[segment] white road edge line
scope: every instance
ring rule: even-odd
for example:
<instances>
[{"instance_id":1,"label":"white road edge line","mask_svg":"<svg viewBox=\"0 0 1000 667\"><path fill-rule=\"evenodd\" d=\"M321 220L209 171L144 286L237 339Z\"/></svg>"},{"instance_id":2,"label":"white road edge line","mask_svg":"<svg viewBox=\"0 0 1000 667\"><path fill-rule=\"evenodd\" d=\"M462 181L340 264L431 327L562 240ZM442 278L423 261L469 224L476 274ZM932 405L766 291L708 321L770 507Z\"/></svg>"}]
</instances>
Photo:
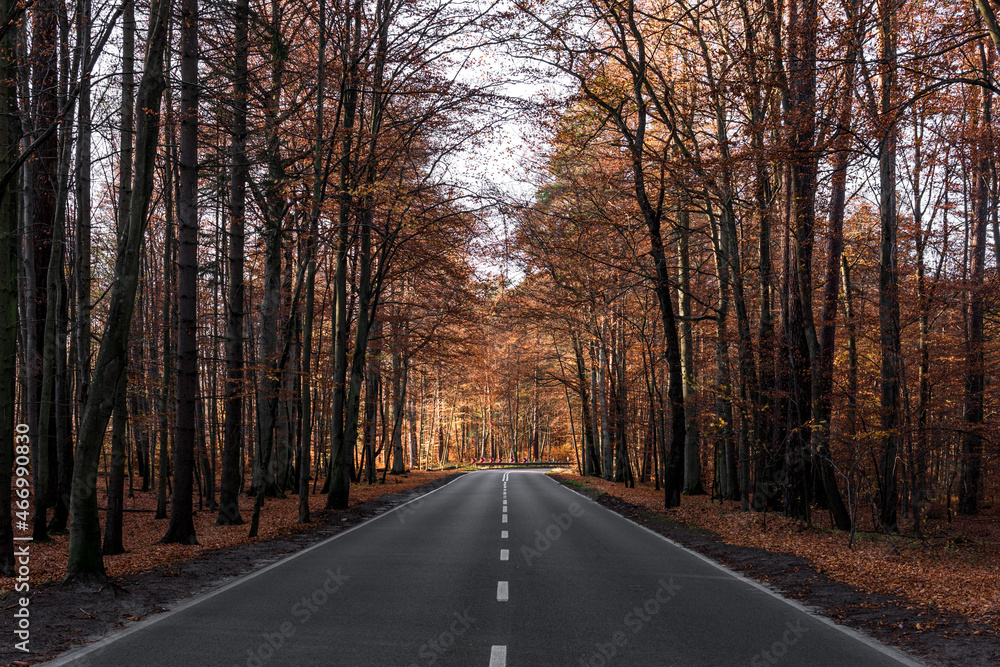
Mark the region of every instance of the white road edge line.
<instances>
[{"instance_id":1,"label":"white road edge line","mask_svg":"<svg viewBox=\"0 0 1000 667\"><path fill-rule=\"evenodd\" d=\"M497 602L507 602L509 598L509 590L508 581L498 581L497 592Z\"/></svg>"},{"instance_id":2,"label":"white road edge line","mask_svg":"<svg viewBox=\"0 0 1000 667\"><path fill-rule=\"evenodd\" d=\"M234 580L202 595L187 599L164 612L152 616L108 637L57 657L45 664L49 667L56 667L67 664L137 631L211 598L284 564L308 552L321 547L357 529L379 520L412 503L425 498L467 475L462 475L441 486L393 508L384 513L366 520L308 547L257 570L241 576Z\"/></svg>"},{"instance_id":3,"label":"white road edge line","mask_svg":"<svg viewBox=\"0 0 1000 667\"><path fill-rule=\"evenodd\" d=\"M500 561L508 561L509 559L509 550L507 549L501 549L500 552Z\"/></svg>"},{"instance_id":4,"label":"white road edge line","mask_svg":"<svg viewBox=\"0 0 1000 667\"><path fill-rule=\"evenodd\" d=\"M688 548L628 518L618 514L598 503L581 493L560 483L547 475L543 475L554 483L567 490L580 496L590 503L603 510L611 513L720 570L775 598L829 626L876 650L908 667L927 667L922 663L918 662L898 649L880 642L855 629L838 624L814 610L794 600L785 597L776 591L725 566L698 552Z\"/></svg>"},{"instance_id":5,"label":"white road edge line","mask_svg":"<svg viewBox=\"0 0 1000 667\"><path fill-rule=\"evenodd\" d=\"M492 645L489 667L506 667L506 645Z\"/></svg>"}]
</instances>

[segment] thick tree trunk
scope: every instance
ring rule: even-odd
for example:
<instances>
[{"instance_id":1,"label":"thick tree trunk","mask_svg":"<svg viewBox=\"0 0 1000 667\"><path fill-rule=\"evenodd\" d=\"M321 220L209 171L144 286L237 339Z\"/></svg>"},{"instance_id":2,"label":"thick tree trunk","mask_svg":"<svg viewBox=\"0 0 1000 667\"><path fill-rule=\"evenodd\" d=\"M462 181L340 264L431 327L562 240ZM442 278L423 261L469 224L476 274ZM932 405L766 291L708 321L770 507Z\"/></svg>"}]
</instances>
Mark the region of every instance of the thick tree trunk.
<instances>
[{"instance_id":1,"label":"thick tree trunk","mask_svg":"<svg viewBox=\"0 0 1000 667\"><path fill-rule=\"evenodd\" d=\"M813 315L812 282L812 258L815 235L815 193L818 156L814 146L816 106L816 46L817 0L795 0L790 6L789 30L789 103L788 124L792 149L788 195L791 210L790 223L793 242L788 265L789 300L785 329L789 350L791 388L788 415L789 438L784 456L788 481L785 491L785 513L809 521L813 492L810 486L812 458L810 449L812 408L814 397L814 382L818 380L819 347Z\"/></svg>"},{"instance_id":2,"label":"thick tree trunk","mask_svg":"<svg viewBox=\"0 0 1000 667\"><path fill-rule=\"evenodd\" d=\"M31 164L29 237L30 251L28 255L26 313L27 319L25 352L28 420L33 436L33 540L39 541L47 540L46 508L51 504L51 467L54 471L55 460L50 461L50 455L54 450L53 371L54 349L54 309L50 308L50 281L57 202L60 145L58 132L49 132L36 149ZM58 32L58 4L52 0L44 0L32 8L31 71L31 122L38 139L57 120L59 83ZM46 364L46 351L50 355Z\"/></svg>"},{"instance_id":3,"label":"thick tree trunk","mask_svg":"<svg viewBox=\"0 0 1000 667\"><path fill-rule=\"evenodd\" d=\"M30 448L30 434L17 434L15 420L18 319L17 297L18 253L18 194L13 186L0 188L0 574L13 577L15 564L13 542L11 478L16 454L27 453ZM17 79L17 61L15 49L15 31L11 30L0 36L0 174L6 174L11 167L19 151L20 131L16 85ZM13 0L4 0L0 5L0 15L12 16L18 3Z\"/></svg>"},{"instance_id":4,"label":"thick tree trunk","mask_svg":"<svg viewBox=\"0 0 1000 667\"><path fill-rule=\"evenodd\" d=\"M678 305L681 318L679 336L683 377L683 393L686 409L686 437L684 447L684 483L683 494L701 494L705 491L701 482L700 453L698 449L699 435L696 416L697 412L695 405L695 375L692 324L689 319L692 315L690 269L690 234L689 213L686 208L679 211L678 234Z\"/></svg>"},{"instance_id":5,"label":"thick tree trunk","mask_svg":"<svg viewBox=\"0 0 1000 667\"><path fill-rule=\"evenodd\" d=\"M107 509L102 553L106 555L114 555L125 552L123 544L124 488L124 471L126 455L126 432L129 418L126 399L127 389L127 371L122 376L117 388L112 430L111 470L107 485Z\"/></svg>"},{"instance_id":6,"label":"thick tree trunk","mask_svg":"<svg viewBox=\"0 0 1000 667\"><path fill-rule=\"evenodd\" d=\"M193 519L193 480L195 456L196 406L199 391L198 372L197 322L198 168L198 0L182 0L180 53L181 63L181 110L179 144L178 259L177 302L178 333L177 338L177 372L173 478L170 521L161 543L197 544Z\"/></svg>"}]
</instances>

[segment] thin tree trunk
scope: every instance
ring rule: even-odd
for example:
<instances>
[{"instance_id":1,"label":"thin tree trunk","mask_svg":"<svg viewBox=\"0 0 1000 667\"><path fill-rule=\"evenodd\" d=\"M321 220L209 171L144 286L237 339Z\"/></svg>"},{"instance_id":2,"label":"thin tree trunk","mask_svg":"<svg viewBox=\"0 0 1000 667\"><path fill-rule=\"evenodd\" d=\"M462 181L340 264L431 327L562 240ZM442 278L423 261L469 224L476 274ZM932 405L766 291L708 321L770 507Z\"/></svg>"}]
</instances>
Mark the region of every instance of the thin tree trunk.
<instances>
[{"instance_id":1,"label":"thin tree trunk","mask_svg":"<svg viewBox=\"0 0 1000 667\"><path fill-rule=\"evenodd\" d=\"M846 72L834 144L831 205L829 228L829 249L826 262L819 340L820 350L816 391L813 404L814 414L813 419L812 444L824 489L826 501L832 515L834 525L841 530L851 530L851 516L840 494L830 450L833 382L837 302L840 286L841 262L843 247L843 227L846 198L846 183L851 141L851 126L853 115L853 93L855 74L855 62L863 29L859 22L856 0L848 3L848 18L851 29L845 57Z\"/></svg>"},{"instance_id":2,"label":"thin tree trunk","mask_svg":"<svg viewBox=\"0 0 1000 667\"><path fill-rule=\"evenodd\" d=\"M970 255L970 270L968 290L968 331L966 339L965 402L963 418L965 422L961 448L962 456L960 471L958 512L965 515L978 514L982 460L982 429L984 422L984 395L986 386L984 342L984 319L986 312L984 284L988 218L990 209L989 186L990 163L993 153L991 142L992 123L991 92L983 87L979 92L981 97L979 146L974 168L973 208ZM981 59L984 75L988 80L990 71L984 51L981 46Z\"/></svg>"},{"instance_id":3,"label":"thin tree trunk","mask_svg":"<svg viewBox=\"0 0 1000 667\"><path fill-rule=\"evenodd\" d=\"M163 296L162 323L163 328L161 356L163 369L161 380L161 391L159 405L159 453L157 483L157 506L155 519L167 519L167 505L170 451L170 431L169 427L174 353L172 338L174 314L171 295L174 291L174 266L173 257L175 241L174 236L174 162L169 145L167 146L165 163L164 194L165 221L163 260ZM166 132L172 144L174 133L171 102L169 92L166 107Z\"/></svg>"},{"instance_id":4,"label":"thin tree trunk","mask_svg":"<svg viewBox=\"0 0 1000 667\"><path fill-rule=\"evenodd\" d=\"M393 353L393 373L394 377L393 398L393 423L391 440L392 442L393 458L392 473L399 474L405 472L406 467L403 454L402 438L403 424L406 410L407 368L406 359L397 353ZM411 466L413 465L411 451Z\"/></svg>"},{"instance_id":5,"label":"thin tree trunk","mask_svg":"<svg viewBox=\"0 0 1000 667\"><path fill-rule=\"evenodd\" d=\"M245 441L243 423L243 397L245 382L243 327L245 298L244 265L246 186L249 165L246 151L249 84L248 75L248 46L249 0L237 0L234 5L234 36L235 52L234 63L232 147L229 211L229 248L228 267L229 281L226 344L226 368L224 436L220 490L220 506L215 525L238 525L243 523L238 503L242 470L240 460Z\"/></svg>"},{"instance_id":6,"label":"thin tree trunk","mask_svg":"<svg viewBox=\"0 0 1000 667\"><path fill-rule=\"evenodd\" d=\"M879 0L879 32L881 56L879 70L879 115L885 125L879 145L880 231L879 276L879 301L881 368L881 402L882 458L879 474L879 520L884 531L895 531L897 527L897 474L898 454L900 450L901 380L900 310L898 297L897 252L896 157L896 133L892 100L896 70L896 33L894 0Z\"/></svg>"},{"instance_id":7,"label":"thin tree trunk","mask_svg":"<svg viewBox=\"0 0 1000 667\"><path fill-rule=\"evenodd\" d=\"M601 461L595 440L593 417L591 410L591 401L587 390L588 381L583 352L583 347L579 332L572 331L572 340L576 362L578 386L577 390L580 396L582 407L582 416L583 422L582 427L585 443L584 447L586 464L583 474L590 476L601 476Z\"/></svg>"},{"instance_id":8,"label":"thin tree trunk","mask_svg":"<svg viewBox=\"0 0 1000 667\"><path fill-rule=\"evenodd\" d=\"M325 182L322 166L325 97L326 35L326 0L318 0L318 40L315 142L313 160L313 186L309 228L305 246L305 259L307 263L305 311L303 318L302 345L302 413L300 443L299 500L298 523L308 523L310 519L309 494L310 458L313 413L312 404L312 356L315 301L315 275L317 269L315 255L318 232L318 225Z\"/></svg>"},{"instance_id":9,"label":"thin tree trunk","mask_svg":"<svg viewBox=\"0 0 1000 667\"><path fill-rule=\"evenodd\" d=\"M346 444L345 411L347 400L347 343L349 324L347 308L347 262L350 243L350 218L353 200L351 167L354 139L354 129L358 99L362 2L355 0L352 11L345 19L345 37L344 53L348 54L341 94L344 115L340 157L337 261L334 293L335 297L334 310L336 335L334 353L334 388L331 457L328 480L329 485L326 509L347 508L349 496L351 453ZM368 317L366 312L359 320Z\"/></svg>"}]
</instances>

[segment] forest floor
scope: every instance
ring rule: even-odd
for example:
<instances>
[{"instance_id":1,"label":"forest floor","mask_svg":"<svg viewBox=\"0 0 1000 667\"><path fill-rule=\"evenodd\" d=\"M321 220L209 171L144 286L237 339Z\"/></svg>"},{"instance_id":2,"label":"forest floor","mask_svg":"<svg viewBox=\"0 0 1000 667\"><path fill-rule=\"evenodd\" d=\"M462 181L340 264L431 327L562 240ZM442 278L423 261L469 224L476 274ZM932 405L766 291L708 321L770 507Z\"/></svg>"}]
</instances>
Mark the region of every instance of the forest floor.
<instances>
[{"instance_id":1,"label":"forest floor","mask_svg":"<svg viewBox=\"0 0 1000 667\"><path fill-rule=\"evenodd\" d=\"M168 520L155 520L156 492L138 493L127 499L122 532L126 553L104 558L113 584L100 589L59 585L67 564L68 535L55 535L49 543L31 543L31 625L30 654L14 650L10 615L15 607L14 579L0 577L0 608L6 610L0 623L0 665L26 665L46 660L73 647L124 627L128 623L165 610L168 606L284 557L438 487L463 473L452 471L415 471L399 476L388 475L386 483L352 485L348 510L323 510L326 495L310 493L311 523L298 525L298 495L267 499L262 511L258 538L247 538L254 498L241 496L239 503L244 525L215 527L216 511L196 510L195 523L198 546L157 544L166 531ZM98 500L104 508L105 498Z\"/></svg>"},{"instance_id":2,"label":"forest floor","mask_svg":"<svg viewBox=\"0 0 1000 667\"><path fill-rule=\"evenodd\" d=\"M887 644L897 646L932 665L1000 665L1000 520L996 515L929 522L921 538L859 532L849 548L849 534L831 529L826 515L815 512L812 527L773 513L766 514L766 531L760 514L740 512L738 503L714 501L707 495L682 497L681 508L663 510L663 492L639 483L635 488L565 471L553 477L618 513L810 607L835 621L861 630Z\"/></svg>"}]
</instances>

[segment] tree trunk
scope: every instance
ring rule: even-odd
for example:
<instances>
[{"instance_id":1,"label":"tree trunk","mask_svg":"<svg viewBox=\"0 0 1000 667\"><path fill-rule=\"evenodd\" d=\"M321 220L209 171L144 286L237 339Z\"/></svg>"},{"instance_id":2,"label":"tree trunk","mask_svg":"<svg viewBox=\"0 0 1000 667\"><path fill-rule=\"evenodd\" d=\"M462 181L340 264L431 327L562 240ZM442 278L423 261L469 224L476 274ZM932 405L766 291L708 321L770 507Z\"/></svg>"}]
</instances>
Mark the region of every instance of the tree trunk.
<instances>
[{"instance_id":1,"label":"tree trunk","mask_svg":"<svg viewBox=\"0 0 1000 667\"><path fill-rule=\"evenodd\" d=\"M163 63L171 5L170 0L154 0L150 9L150 26L142 77L137 94L138 119L136 136L135 175L128 226L120 235L114 274L116 278L112 286L108 304L107 326L99 349L89 396L83 408L75 455L71 504L70 541L66 581L105 582L107 577L101 552L101 539L96 488L100 451L107 425L114 407L115 390L125 370L127 343L138 280L139 255L153 189L153 174L159 130L159 108L164 87Z\"/></svg>"},{"instance_id":2,"label":"tree trunk","mask_svg":"<svg viewBox=\"0 0 1000 667\"><path fill-rule=\"evenodd\" d=\"M405 358L398 353L393 353L393 375L394 379L393 394L393 423L391 440L392 444L393 458L392 473L397 474L405 473L406 467L403 452L402 438L403 424L406 410L407 364Z\"/></svg>"},{"instance_id":3,"label":"tree trunk","mask_svg":"<svg viewBox=\"0 0 1000 667\"><path fill-rule=\"evenodd\" d=\"M851 530L851 518L840 494L830 448L833 382L837 303L840 286L841 261L843 248L843 227L846 198L846 182L850 154L855 64L863 28L859 23L857 1L848 3L848 20L850 27L845 63L846 71L834 143L831 206L829 226L829 249L826 260L824 286L819 338L820 351L816 391L813 406L812 446L824 488L826 501L835 526L841 530Z\"/></svg>"},{"instance_id":4,"label":"tree trunk","mask_svg":"<svg viewBox=\"0 0 1000 667\"><path fill-rule=\"evenodd\" d=\"M960 471L958 512L965 515L978 514L982 460L982 430L984 422L984 396L986 385L984 343L984 319L986 312L984 282L990 190L989 186L990 164L993 155L991 136L992 126L991 92L985 88L979 90L981 97L979 145L973 169L974 175L973 207L970 255L970 270L968 290L968 331L966 339L964 430L962 438L962 457ZM989 68L985 54L981 48L981 59L985 78L989 79Z\"/></svg>"},{"instance_id":5,"label":"tree trunk","mask_svg":"<svg viewBox=\"0 0 1000 667\"><path fill-rule=\"evenodd\" d=\"M79 133L76 158L76 196L77 206L75 282L77 305L76 345L78 373L77 400L81 405L85 402L90 382L91 344L91 215L90 206L91 194L90 175L91 153L91 88L89 74L82 77L79 98ZM132 0L126 0L123 7L122 62L122 92L120 136L121 156L119 163L119 229L123 229L128 219L128 206L131 196L134 86L134 34L135 30L134 7ZM82 2L84 11L78 22L78 47L81 51L80 63L86 63L90 57L91 23L91 4L89 0Z\"/></svg>"},{"instance_id":6,"label":"tree trunk","mask_svg":"<svg viewBox=\"0 0 1000 667\"><path fill-rule=\"evenodd\" d=\"M51 503L51 473L56 463L49 456L54 450L53 372L54 354L54 308L49 308L55 277L52 265L57 208L58 177L60 154L60 134L65 140L65 133L45 132L58 118L59 69L58 46L61 40L57 29L58 2L44 0L33 7L31 51L32 130L42 142L34 152L30 173L30 251L28 256L26 313L27 317L25 361L27 368L27 399L28 419L35 448L33 460L34 541L47 541L46 509ZM61 246L56 261L61 261Z\"/></svg>"},{"instance_id":7,"label":"tree trunk","mask_svg":"<svg viewBox=\"0 0 1000 667\"><path fill-rule=\"evenodd\" d=\"M260 328L258 334L257 431L257 463L255 470L254 490L257 494L276 495L274 470L275 428L282 374L278 364L278 323L282 290L282 265L283 219L289 206L280 190L285 179L279 137L279 119L286 48L281 42L282 19L278 3L272 0L270 33L275 42L271 50L271 82L265 97L267 175L264 194L265 254L264 286L260 310ZM250 535L255 535L256 522L252 520ZM256 515L263 500L259 499L255 504Z\"/></svg>"},{"instance_id":8,"label":"tree trunk","mask_svg":"<svg viewBox=\"0 0 1000 667\"><path fill-rule=\"evenodd\" d=\"M172 340L175 312L172 306L172 296L175 282L174 261L174 168L176 164L169 144L166 148L164 184L163 190L165 214L165 222L162 277L163 275L162 340L161 359L163 367L159 405L159 453L157 479L157 506L155 519L167 519L168 482L170 473L170 430L169 426L173 376L174 352ZM174 142L174 131L172 113L172 101L168 90L166 106L166 131L172 145Z\"/></svg>"},{"instance_id":9,"label":"tree trunk","mask_svg":"<svg viewBox=\"0 0 1000 667\"><path fill-rule=\"evenodd\" d=\"M377 480L375 443L377 434L378 408L381 402L381 320L376 320L372 327L373 333L371 340L372 349L367 361L365 393L365 409L362 471L364 480L369 484L374 484Z\"/></svg>"},{"instance_id":10,"label":"tree trunk","mask_svg":"<svg viewBox=\"0 0 1000 667\"><path fill-rule=\"evenodd\" d=\"M318 225L325 182L323 168L323 144L322 140L324 127L326 46L326 0L318 0L318 40L315 139L313 161L313 186L309 229L305 244L305 259L307 263L305 307L302 336L302 411L300 443L299 500L299 523L308 523L310 519L309 494L310 458L313 413L312 402L312 356L315 301L315 275L317 269L315 255L318 232Z\"/></svg>"},{"instance_id":11,"label":"tree trunk","mask_svg":"<svg viewBox=\"0 0 1000 667\"><path fill-rule=\"evenodd\" d=\"M896 72L895 0L879 0L879 32L881 56L879 68L879 114L883 124L883 135L878 145L880 202L879 306L881 363L881 401L882 459L879 473L879 520L884 531L895 531L897 527L897 466L901 435L901 396L900 391L902 368L900 336L900 310L898 297L897 256L896 155L896 135L893 100L894 83Z\"/></svg>"},{"instance_id":12,"label":"tree trunk","mask_svg":"<svg viewBox=\"0 0 1000 667\"><path fill-rule=\"evenodd\" d=\"M687 209L683 208L678 215L678 304L681 321L679 325L679 339L683 378L683 393L686 410L686 437L684 445L684 483L683 494L704 494L701 478L698 425L696 417L697 411L695 400L695 372L691 317L692 313L691 300L690 261L690 217Z\"/></svg>"},{"instance_id":13,"label":"tree trunk","mask_svg":"<svg viewBox=\"0 0 1000 667\"><path fill-rule=\"evenodd\" d=\"M243 423L243 397L245 381L243 330L245 298L244 265L246 186L249 165L246 150L249 85L248 74L248 48L249 0L237 0L234 5L234 35L235 53L234 62L232 148L229 208L228 304L226 338L226 367L224 435L219 513L215 525L238 525L243 523L238 504L239 490L242 474L240 460L245 441Z\"/></svg>"},{"instance_id":14,"label":"tree trunk","mask_svg":"<svg viewBox=\"0 0 1000 667\"><path fill-rule=\"evenodd\" d=\"M354 138L354 127L358 101L362 0L355 0L352 13L345 17L347 42L344 46L345 53L350 53L348 70L342 83L341 96L344 114L339 173L340 184L338 216L338 243L334 293L335 337L334 362L334 388L331 457L328 480L329 486L326 509L343 509L347 507L349 497L351 453L346 447L345 409L347 401L347 342L349 325L347 307L347 262L350 243L349 225L352 206L352 161Z\"/></svg>"},{"instance_id":15,"label":"tree trunk","mask_svg":"<svg viewBox=\"0 0 1000 667\"><path fill-rule=\"evenodd\" d=\"M30 434L22 434L16 431L15 411L17 379L17 347L18 315L17 293L18 259L18 192L11 186L0 187L0 574L13 577L15 564L13 539L11 482L15 456L27 453L30 448ZM17 80L17 59L15 49L16 32L10 29L0 36L0 174L5 174L11 169L19 151L20 129L16 84ZM4 0L0 5L0 15L12 16L16 10L16 0ZM16 178L8 182L16 184Z\"/></svg>"},{"instance_id":16,"label":"tree trunk","mask_svg":"<svg viewBox=\"0 0 1000 667\"><path fill-rule=\"evenodd\" d=\"M124 486L124 469L126 454L126 431L128 423L128 414L126 398L127 390L127 371L122 377L117 388L112 430L111 472L107 484L107 508L103 547L103 555L113 555L125 552L123 544Z\"/></svg>"},{"instance_id":17,"label":"tree trunk","mask_svg":"<svg viewBox=\"0 0 1000 667\"><path fill-rule=\"evenodd\" d=\"M591 401L587 390L588 380L583 353L583 346L578 332L574 331L572 335L577 370L578 390L581 399L583 420L582 428L584 434L586 467L583 474L590 476L601 476L601 461L595 439L593 418L591 410Z\"/></svg>"},{"instance_id":18,"label":"tree trunk","mask_svg":"<svg viewBox=\"0 0 1000 667\"><path fill-rule=\"evenodd\" d=\"M198 373L197 321L198 165L198 0L182 0L180 50L181 66L181 110L179 142L178 262L177 295L177 316L178 320L176 406L173 477L170 522L161 543L197 544L193 520L193 478L195 457L196 411L199 390Z\"/></svg>"}]
</instances>

